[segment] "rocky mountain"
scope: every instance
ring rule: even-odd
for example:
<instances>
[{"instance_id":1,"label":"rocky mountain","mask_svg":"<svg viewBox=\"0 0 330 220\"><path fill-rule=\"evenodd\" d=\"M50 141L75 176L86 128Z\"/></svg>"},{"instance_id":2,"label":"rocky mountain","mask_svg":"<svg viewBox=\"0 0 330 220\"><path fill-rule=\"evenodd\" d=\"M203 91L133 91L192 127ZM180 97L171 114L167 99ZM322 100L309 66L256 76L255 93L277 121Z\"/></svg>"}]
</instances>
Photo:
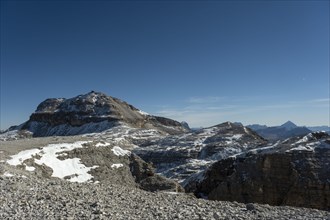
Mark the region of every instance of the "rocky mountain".
<instances>
[{"instance_id":1,"label":"rocky mountain","mask_svg":"<svg viewBox=\"0 0 330 220\"><path fill-rule=\"evenodd\" d=\"M246 126L257 132L259 135L268 140L274 141L279 140L284 140L284 139L292 137L301 135L305 135L311 132L312 131L305 127L300 127L296 125L293 122L289 121L279 126L268 127L264 125L259 125L255 124Z\"/></svg>"},{"instance_id":2,"label":"rocky mountain","mask_svg":"<svg viewBox=\"0 0 330 220\"><path fill-rule=\"evenodd\" d=\"M279 215L274 207L251 204L251 202L266 203L273 205L288 205L309 207L328 210L329 172L329 136L321 132L271 143L240 123L225 122L208 128L190 129L186 122L180 123L170 119L149 115L120 100L101 93L92 92L69 99L48 99L40 104L27 122L0 135L0 185L8 191L0 191L0 218L44 218L30 212L26 208L49 210L50 216L54 217L56 212L67 213L63 218L102 219L175 219L214 219L235 218L240 215L244 219L274 218L280 216L290 219L294 216L305 216L297 209L280 207L283 212ZM304 213L309 218L327 216L327 212L305 209ZM184 194L189 191L200 197L216 200L224 200L244 202L249 204L226 202L199 201L192 194ZM281 129L288 130L297 129L290 123L286 123ZM77 207L73 213L66 212L68 207ZM19 196L15 193L17 189L22 189ZM127 206L127 211L121 209L122 205ZM226 207L226 212L217 206ZM299 202L293 203L295 196ZM24 198L22 204L18 198ZM114 205L113 201L121 203ZM172 215L169 210L176 212ZM321 199L317 202L316 197Z\"/></svg>"},{"instance_id":3,"label":"rocky mountain","mask_svg":"<svg viewBox=\"0 0 330 220\"><path fill-rule=\"evenodd\" d=\"M290 130L294 129L298 127L297 125L290 121L288 121L278 127L283 128L284 128L284 129L289 131Z\"/></svg>"},{"instance_id":4,"label":"rocky mountain","mask_svg":"<svg viewBox=\"0 0 330 220\"><path fill-rule=\"evenodd\" d=\"M35 112L31 115L29 120L21 126L19 130L25 130L31 132L35 137L50 136L58 135L57 136L73 135L96 132L100 132L122 124L128 125L132 127L139 128L157 129L165 133L174 134L182 133L187 130L181 123L167 118L153 116L143 112L131 105L119 99L97 92L93 91L84 95L80 95L69 99L59 98L55 98L47 99L39 104Z\"/></svg>"},{"instance_id":5,"label":"rocky mountain","mask_svg":"<svg viewBox=\"0 0 330 220\"><path fill-rule=\"evenodd\" d=\"M187 191L193 192L197 195L213 200L222 200L237 201L247 203L253 202L262 203L266 203L272 205L285 205L309 207L327 210L330 210L330 171L329 167L330 159L330 137L327 133L321 132L315 132L305 136L292 138L284 141L280 141L273 145L262 148L250 150L236 156L221 160L215 163L208 169L201 174L201 178L199 182L185 187Z\"/></svg>"}]
</instances>

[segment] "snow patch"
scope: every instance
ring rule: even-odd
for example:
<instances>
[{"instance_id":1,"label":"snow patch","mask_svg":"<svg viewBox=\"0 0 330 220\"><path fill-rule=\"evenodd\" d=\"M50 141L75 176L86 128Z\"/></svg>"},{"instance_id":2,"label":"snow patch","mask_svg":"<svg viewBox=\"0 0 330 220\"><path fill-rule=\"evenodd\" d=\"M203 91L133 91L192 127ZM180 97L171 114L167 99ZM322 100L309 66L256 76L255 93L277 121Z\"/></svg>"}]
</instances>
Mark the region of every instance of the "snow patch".
<instances>
[{"instance_id":1,"label":"snow patch","mask_svg":"<svg viewBox=\"0 0 330 220\"><path fill-rule=\"evenodd\" d=\"M77 148L82 148L84 143L89 143L86 141L81 141L73 143L50 144L45 147L41 149L34 149L23 151L15 155L11 156L11 159L6 162L11 165L19 165L23 164L26 166L26 170L30 171L34 171L35 167L27 166L24 162L25 160L33 158L33 156L37 156L38 159L34 158L34 161L36 164L48 166L53 170L52 177L56 177L64 179L66 177L71 182L84 182L88 181L94 177L88 173L92 169L96 168L99 166L87 167L81 163L80 158L71 158L63 160L59 160L57 157L64 151L70 151Z\"/></svg>"},{"instance_id":2,"label":"snow patch","mask_svg":"<svg viewBox=\"0 0 330 220\"><path fill-rule=\"evenodd\" d=\"M113 164L112 163L111 168L117 168L117 169L124 166L123 164Z\"/></svg>"},{"instance_id":3,"label":"snow patch","mask_svg":"<svg viewBox=\"0 0 330 220\"><path fill-rule=\"evenodd\" d=\"M226 144L231 144L235 141L239 140L243 135L241 134L236 134L230 137L224 137L228 140L226 140Z\"/></svg>"},{"instance_id":4,"label":"snow patch","mask_svg":"<svg viewBox=\"0 0 330 220\"><path fill-rule=\"evenodd\" d=\"M301 139L294 144L297 144L304 143L310 140L313 136L311 133L305 136Z\"/></svg>"},{"instance_id":5,"label":"snow patch","mask_svg":"<svg viewBox=\"0 0 330 220\"><path fill-rule=\"evenodd\" d=\"M8 177L13 177L14 175L8 172L5 172L3 175L3 176Z\"/></svg>"},{"instance_id":6,"label":"snow patch","mask_svg":"<svg viewBox=\"0 0 330 220\"><path fill-rule=\"evenodd\" d=\"M150 114L141 110L138 111L138 112L143 115L150 115Z\"/></svg>"},{"instance_id":7,"label":"snow patch","mask_svg":"<svg viewBox=\"0 0 330 220\"><path fill-rule=\"evenodd\" d=\"M104 143L98 142L100 143L98 143L94 146L99 147L109 146L111 144L106 142Z\"/></svg>"},{"instance_id":8,"label":"snow patch","mask_svg":"<svg viewBox=\"0 0 330 220\"><path fill-rule=\"evenodd\" d=\"M31 172L35 170L35 167L31 166L27 166L26 164L25 168L26 170Z\"/></svg>"},{"instance_id":9,"label":"snow patch","mask_svg":"<svg viewBox=\"0 0 330 220\"><path fill-rule=\"evenodd\" d=\"M162 192L165 194L176 195L182 194L184 193L175 192L167 191Z\"/></svg>"},{"instance_id":10,"label":"snow patch","mask_svg":"<svg viewBox=\"0 0 330 220\"><path fill-rule=\"evenodd\" d=\"M300 144L296 147L290 149L285 152L296 151L315 151L315 149L330 149L330 144L327 143L323 141L318 141L310 143L309 143L305 145L302 145Z\"/></svg>"},{"instance_id":11,"label":"snow patch","mask_svg":"<svg viewBox=\"0 0 330 220\"><path fill-rule=\"evenodd\" d=\"M97 101L97 97L95 96L92 97L92 102L95 104Z\"/></svg>"},{"instance_id":12,"label":"snow patch","mask_svg":"<svg viewBox=\"0 0 330 220\"><path fill-rule=\"evenodd\" d=\"M128 157L131 153L131 152L127 150L123 150L123 149L117 146L114 146L112 150L115 155L118 156L123 156L128 155Z\"/></svg>"},{"instance_id":13,"label":"snow patch","mask_svg":"<svg viewBox=\"0 0 330 220\"><path fill-rule=\"evenodd\" d=\"M286 152L295 151L314 151L314 148L311 147L307 145L306 146L300 145L298 147L292 148L291 149L286 151Z\"/></svg>"},{"instance_id":14,"label":"snow patch","mask_svg":"<svg viewBox=\"0 0 330 220\"><path fill-rule=\"evenodd\" d=\"M41 152L41 150L39 149L30 149L32 150L28 150L22 151L15 155L11 156L12 159L8 160L7 161L8 164L11 165L15 166L23 164L24 161L31 158Z\"/></svg>"}]
</instances>

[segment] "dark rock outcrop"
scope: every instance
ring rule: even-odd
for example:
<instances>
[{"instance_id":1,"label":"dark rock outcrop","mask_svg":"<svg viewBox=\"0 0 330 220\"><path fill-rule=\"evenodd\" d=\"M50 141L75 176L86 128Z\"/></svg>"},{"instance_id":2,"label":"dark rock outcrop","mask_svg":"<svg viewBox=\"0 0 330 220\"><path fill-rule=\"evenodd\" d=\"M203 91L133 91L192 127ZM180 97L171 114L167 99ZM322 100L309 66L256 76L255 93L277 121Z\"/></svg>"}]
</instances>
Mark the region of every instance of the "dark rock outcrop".
<instances>
[{"instance_id":1,"label":"dark rock outcrop","mask_svg":"<svg viewBox=\"0 0 330 220\"><path fill-rule=\"evenodd\" d=\"M164 191L180 192L184 192L184 190L182 186L176 182L172 180L166 178L155 173L155 169L151 164L147 163L141 159L141 158L136 155L132 154L130 160L130 169L132 174L135 178L135 181L139 184L141 188L145 190L154 192L155 191L161 191L166 190Z\"/></svg>"},{"instance_id":2,"label":"dark rock outcrop","mask_svg":"<svg viewBox=\"0 0 330 220\"><path fill-rule=\"evenodd\" d=\"M247 153L237 157L233 157L222 160L215 163L204 173L201 181L196 183L194 187L187 187L186 190L195 192L196 195L205 196L212 200L225 200L249 203L267 203L271 205L285 205L298 206L330 210L330 171L329 167L330 159L330 137L325 133L318 132L308 135L300 139L295 138L282 143L272 148L266 148L258 154L254 152Z\"/></svg>"}]
</instances>

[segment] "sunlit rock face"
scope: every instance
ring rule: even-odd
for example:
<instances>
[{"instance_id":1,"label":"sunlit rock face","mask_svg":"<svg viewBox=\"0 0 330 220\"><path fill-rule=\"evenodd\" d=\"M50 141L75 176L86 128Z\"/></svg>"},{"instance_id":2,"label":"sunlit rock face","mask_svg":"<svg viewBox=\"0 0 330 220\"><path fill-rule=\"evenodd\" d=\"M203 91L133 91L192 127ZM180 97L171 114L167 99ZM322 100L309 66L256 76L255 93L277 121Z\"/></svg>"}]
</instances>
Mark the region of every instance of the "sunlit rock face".
<instances>
[{"instance_id":1,"label":"sunlit rock face","mask_svg":"<svg viewBox=\"0 0 330 220\"><path fill-rule=\"evenodd\" d=\"M22 129L28 130L32 132L34 136L72 135L96 132L100 132L111 128L121 124L126 124L133 127L140 128L147 128L158 129L163 132L171 134L183 133L188 130L180 123L170 119L150 115L119 99L97 92L93 91L84 95L80 95L70 99L56 98L47 99L38 105L37 110L31 115L29 120L24 125Z\"/></svg>"}]
</instances>

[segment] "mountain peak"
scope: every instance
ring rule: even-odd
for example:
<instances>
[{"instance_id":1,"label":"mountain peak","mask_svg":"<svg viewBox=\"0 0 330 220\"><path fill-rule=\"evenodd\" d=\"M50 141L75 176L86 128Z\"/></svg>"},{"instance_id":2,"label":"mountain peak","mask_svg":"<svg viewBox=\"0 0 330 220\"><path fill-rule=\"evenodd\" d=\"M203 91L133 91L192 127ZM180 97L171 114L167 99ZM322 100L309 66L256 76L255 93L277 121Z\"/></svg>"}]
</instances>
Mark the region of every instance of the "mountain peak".
<instances>
[{"instance_id":1,"label":"mountain peak","mask_svg":"<svg viewBox=\"0 0 330 220\"><path fill-rule=\"evenodd\" d=\"M120 99L112 97L100 92L91 91L71 98L49 98L39 104L36 111L32 113L29 120L24 125L24 129L31 131L34 136L70 135L100 132L124 123L129 126L136 128L154 128L167 133L182 133L189 129L182 126L179 122L166 118L149 115Z\"/></svg>"},{"instance_id":2,"label":"mountain peak","mask_svg":"<svg viewBox=\"0 0 330 220\"><path fill-rule=\"evenodd\" d=\"M289 130L293 129L298 127L298 126L289 120L290 121L288 121L280 126L281 127L286 129Z\"/></svg>"}]
</instances>

